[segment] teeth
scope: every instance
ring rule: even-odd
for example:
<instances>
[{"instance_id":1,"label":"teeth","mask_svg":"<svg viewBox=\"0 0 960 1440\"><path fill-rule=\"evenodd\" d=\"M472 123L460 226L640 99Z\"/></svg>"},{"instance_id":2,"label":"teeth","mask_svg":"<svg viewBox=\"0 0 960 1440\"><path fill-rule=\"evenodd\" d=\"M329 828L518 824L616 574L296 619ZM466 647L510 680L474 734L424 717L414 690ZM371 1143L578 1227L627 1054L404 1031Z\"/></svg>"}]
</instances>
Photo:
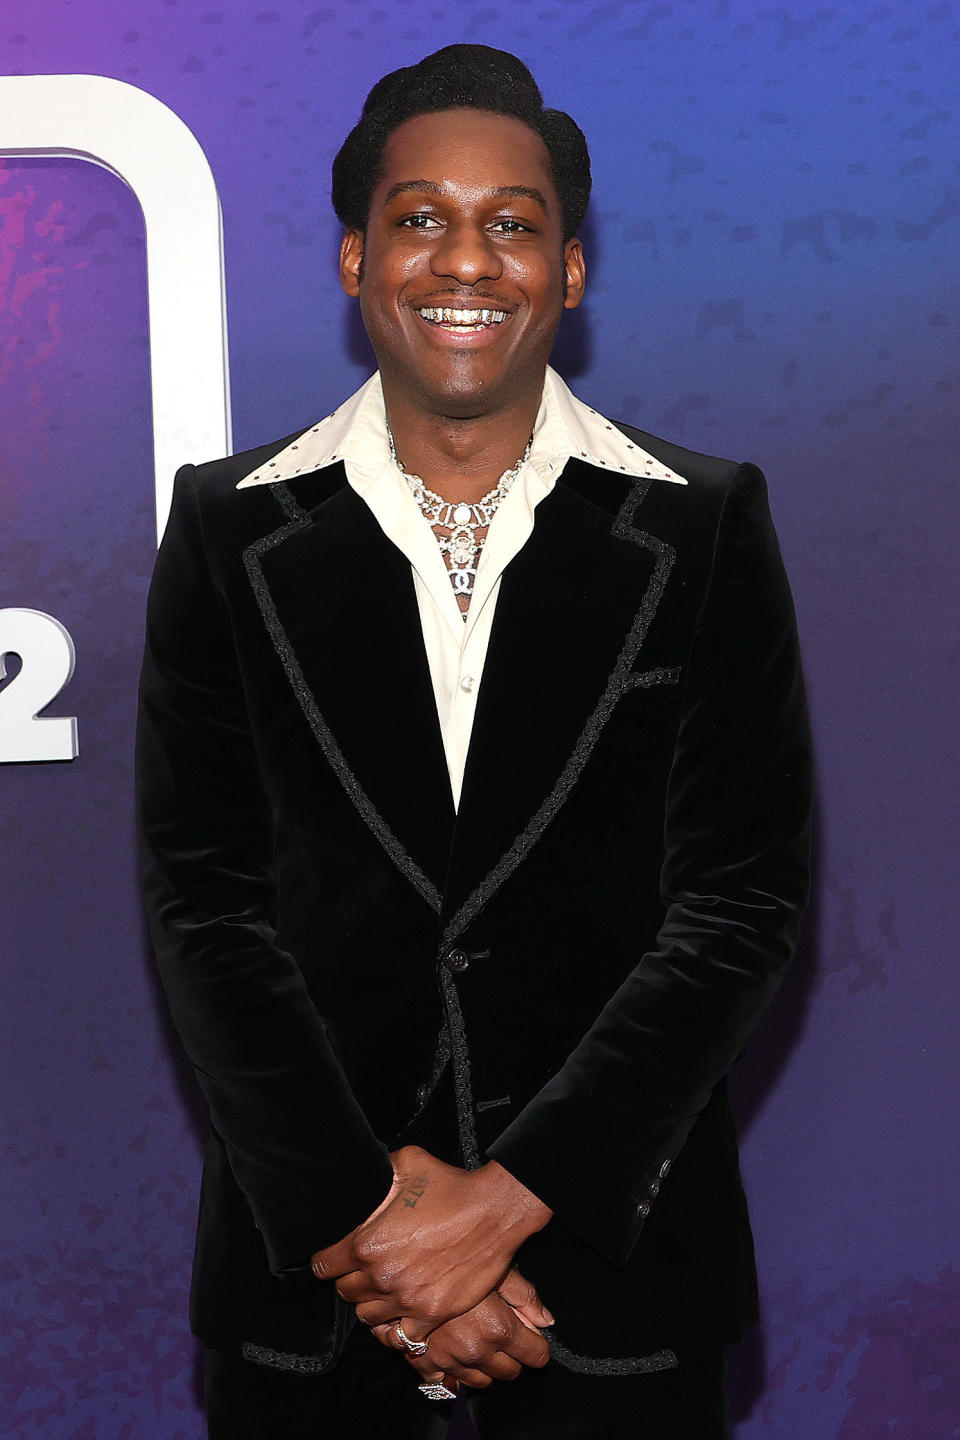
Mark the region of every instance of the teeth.
<instances>
[{"instance_id":1,"label":"teeth","mask_svg":"<svg viewBox=\"0 0 960 1440\"><path fill-rule=\"evenodd\" d=\"M424 319L433 323L471 327L490 324L500 324L506 317L506 312L486 309L440 308L422 307L419 312Z\"/></svg>"}]
</instances>

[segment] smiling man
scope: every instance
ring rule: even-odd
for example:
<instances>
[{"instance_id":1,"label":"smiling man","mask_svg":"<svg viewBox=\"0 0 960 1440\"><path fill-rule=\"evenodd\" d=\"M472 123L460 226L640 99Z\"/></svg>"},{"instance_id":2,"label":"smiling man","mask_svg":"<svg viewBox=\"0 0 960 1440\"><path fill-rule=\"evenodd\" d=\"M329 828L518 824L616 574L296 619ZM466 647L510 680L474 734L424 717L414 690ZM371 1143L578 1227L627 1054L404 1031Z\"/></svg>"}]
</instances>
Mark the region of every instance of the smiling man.
<instances>
[{"instance_id":1,"label":"smiling man","mask_svg":"<svg viewBox=\"0 0 960 1440\"><path fill-rule=\"evenodd\" d=\"M194 1273L192 1323L207 1347L207 1406L213 1440L442 1436L458 1389L482 1439L716 1440L726 1434L722 1352L755 1316L755 1274L724 1079L791 959L808 885L809 746L793 613L759 470L687 451L607 418L577 400L547 363L562 313L583 299L586 267L578 234L591 187L586 144L572 119L549 109L518 59L482 46L451 46L378 82L334 164L334 205L344 226L340 281L359 304L379 370L330 417L262 450L181 471L151 593L138 751L145 894L161 975L212 1114Z\"/></svg>"}]
</instances>

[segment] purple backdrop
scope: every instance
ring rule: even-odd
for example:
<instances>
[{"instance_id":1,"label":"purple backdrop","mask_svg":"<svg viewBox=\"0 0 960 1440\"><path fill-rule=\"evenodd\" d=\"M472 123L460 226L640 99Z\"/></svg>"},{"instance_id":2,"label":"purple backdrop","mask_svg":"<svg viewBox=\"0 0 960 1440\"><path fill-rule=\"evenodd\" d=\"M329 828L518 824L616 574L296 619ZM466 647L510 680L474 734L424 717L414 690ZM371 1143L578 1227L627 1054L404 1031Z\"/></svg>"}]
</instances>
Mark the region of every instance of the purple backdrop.
<instances>
[{"instance_id":1,"label":"purple backdrop","mask_svg":"<svg viewBox=\"0 0 960 1440\"><path fill-rule=\"evenodd\" d=\"M208 155L223 198L236 446L273 438L324 413L369 372L365 345L333 275L337 231L327 203L329 159L379 74L453 39L502 44L531 62L549 102L568 108L585 128L595 157L596 197L585 236L593 281L588 305L570 318L557 360L579 394L602 410L697 447L763 464L798 601L819 753L818 888L799 965L735 1076L762 1274L763 1322L732 1359L737 1440L933 1440L960 1435L956 987L955 600L958 317L954 269L960 202L953 115L960 5L935 1L790 8L728 0L461 7L456 22L426 0L326 5L238 0L218 11L191 0L5 0L0 65L9 73L92 72L128 80L162 99L188 122ZM3 865L1 1280L2 1433L18 1440L194 1440L202 1434L184 1314L202 1122L157 1000L136 899L131 842L130 751L143 599L153 553L153 488L142 216L132 195L113 175L81 162L29 160L0 167L0 604L49 611L75 638L78 671L52 712L78 715L81 753L74 763L1 766Z\"/></svg>"}]
</instances>

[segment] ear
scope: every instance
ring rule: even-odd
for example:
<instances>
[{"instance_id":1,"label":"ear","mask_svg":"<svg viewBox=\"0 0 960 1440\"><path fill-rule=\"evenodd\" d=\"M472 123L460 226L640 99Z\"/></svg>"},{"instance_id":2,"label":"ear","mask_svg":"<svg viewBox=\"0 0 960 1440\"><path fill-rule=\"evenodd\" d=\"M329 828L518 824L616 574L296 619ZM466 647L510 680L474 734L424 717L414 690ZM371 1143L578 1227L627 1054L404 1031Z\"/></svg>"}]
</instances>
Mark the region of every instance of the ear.
<instances>
[{"instance_id":1,"label":"ear","mask_svg":"<svg viewBox=\"0 0 960 1440\"><path fill-rule=\"evenodd\" d=\"M566 242L563 250L566 285L564 296L564 308L576 308L580 303L584 295L586 269L581 242L576 237Z\"/></svg>"},{"instance_id":2,"label":"ear","mask_svg":"<svg viewBox=\"0 0 960 1440\"><path fill-rule=\"evenodd\" d=\"M344 234L340 249L339 272L341 285L347 296L358 297L362 275L364 243L364 235L362 231L349 228Z\"/></svg>"}]
</instances>

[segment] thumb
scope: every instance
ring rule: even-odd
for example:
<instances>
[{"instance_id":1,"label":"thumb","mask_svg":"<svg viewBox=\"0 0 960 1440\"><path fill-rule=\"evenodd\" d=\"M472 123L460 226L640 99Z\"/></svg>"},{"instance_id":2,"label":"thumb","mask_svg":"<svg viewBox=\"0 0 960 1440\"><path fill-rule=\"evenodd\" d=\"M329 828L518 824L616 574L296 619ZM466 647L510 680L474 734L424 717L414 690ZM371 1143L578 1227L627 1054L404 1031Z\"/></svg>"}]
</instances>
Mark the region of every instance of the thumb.
<instances>
[{"instance_id":1,"label":"thumb","mask_svg":"<svg viewBox=\"0 0 960 1440\"><path fill-rule=\"evenodd\" d=\"M518 1269L512 1267L505 1275L498 1288L498 1295L516 1311L519 1318L530 1328L540 1328L554 1324L554 1316L542 1303L532 1283L524 1277Z\"/></svg>"}]
</instances>

